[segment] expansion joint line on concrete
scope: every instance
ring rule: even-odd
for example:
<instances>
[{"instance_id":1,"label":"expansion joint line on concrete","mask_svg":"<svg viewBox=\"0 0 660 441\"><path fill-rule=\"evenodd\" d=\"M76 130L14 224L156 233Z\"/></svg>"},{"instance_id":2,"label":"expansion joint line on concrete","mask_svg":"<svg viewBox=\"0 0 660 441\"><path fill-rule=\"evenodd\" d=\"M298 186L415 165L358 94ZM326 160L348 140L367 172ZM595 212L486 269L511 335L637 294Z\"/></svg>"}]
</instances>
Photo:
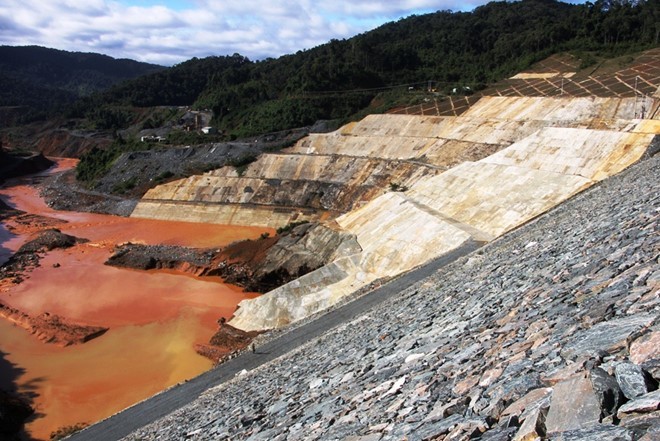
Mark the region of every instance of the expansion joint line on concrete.
<instances>
[{"instance_id":1,"label":"expansion joint line on concrete","mask_svg":"<svg viewBox=\"0 0 660 441\"><path fill-rule=\"evenodd\" d=\"M510 85L510 87L518 96L522 97L525 95L521 93L514 85Z\"/></svg>"},{"instance_id":2,"label":"expansion joint line on concrete","mask_svg":"<svg viewBox=\"0 0 660 441\"><path fill-rule=\"evenodd\" d=\"M643 73L641 73L637 75L638 79L647 84L654 89L658 87L658 86L650 82L643 77Z\"/></svg>"},{"instance_id":3,"label":"expansion joint line on concrete","mask_svg":"<svg viewBox=\"0 0 660 441\"><path fill-rule=\"evenodd\" d=\"M565 95L570 96L570 94L566 93L563 89L561 81L561 79L558 85L554 82L546 78L543 78L543 82L544 81L553 87L556 91L558 95L563 96ZM545 93L544 97L545 96L552 96L548 93Z\"/></svg>"},{"instance_id":4,"label":"expansion joint line on concrete","mask_svg":"<svg viewBox=\"0 0 660 441\"><path fill-rule=\"evenodd\" d=\"M634 92L637 93L637 89L621 78L619 76L615 75L615 77L619 82L620 83L624 85Z\"/></svg>"}]
</instances>

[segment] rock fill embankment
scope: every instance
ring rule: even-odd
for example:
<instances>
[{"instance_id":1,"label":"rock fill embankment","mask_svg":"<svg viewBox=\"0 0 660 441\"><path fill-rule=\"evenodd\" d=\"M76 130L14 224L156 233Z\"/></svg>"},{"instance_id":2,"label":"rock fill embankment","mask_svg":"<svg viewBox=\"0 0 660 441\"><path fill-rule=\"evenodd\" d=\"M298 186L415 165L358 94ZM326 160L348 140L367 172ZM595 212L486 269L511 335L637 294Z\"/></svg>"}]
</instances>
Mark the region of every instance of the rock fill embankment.
<instances>
[{"instance_id":1,"label":"rock fill embankment","mask_svg":"<svg viewBox=\"0 0 660 441\"><path fill-rule=\"evenodd\" d=\"M579 440L655 440L660 430L660 400L657 386L660 379L660 213L660 158L655 157L640 163L571 199L547 214L450 265L358 319L339 327L295 352L206 392L191 404L129 436L126 440L187 439L196 441L220 439L281 440L349 439L360 440Z\"/></svg>"},{"instance_id":2,"label":"rock fill embankment","mask_svg":"<svg viewBox=\"0 0 660 441\"><path fill-rule=\"evenodd\" d=\"M487 242L525 223L606 177L621 171L643 156L660 130L656 121L631 120L634 99L580 98L483 98L463 116L447 118L393 115L368 117L333 134L301 142L295 149L313 154L333 146L342 153L358 147L342 140L362 136L368 146L366 132L378 137L392 136L395 144L403 136L421 135L473 143L480 139L501 147L495 152L476 161L466 161L442 173L428 174L407 182L411 188L394 188L389 192L336 219L337 224L345 231L355 235L361 249L359 253L339 259L302 278L270 292L261 298L242 301L230 324L245 330L258 330L284 326L335 304L342 298L377 280L394 276L451 251L472 240ZM417 152L420 159L429 153L421 150ZM593 126L608 126L608 130L594 129Z\"/></svg>"}]
</instances>

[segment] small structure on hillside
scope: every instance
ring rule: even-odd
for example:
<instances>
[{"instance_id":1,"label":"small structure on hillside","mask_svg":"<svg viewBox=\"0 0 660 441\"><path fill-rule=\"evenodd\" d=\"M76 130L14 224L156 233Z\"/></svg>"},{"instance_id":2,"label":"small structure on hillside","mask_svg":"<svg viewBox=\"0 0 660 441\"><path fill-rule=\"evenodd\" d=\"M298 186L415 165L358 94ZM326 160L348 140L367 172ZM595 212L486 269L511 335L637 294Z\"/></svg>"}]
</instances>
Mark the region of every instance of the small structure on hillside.
<instances>
[{"instance_id":1,"label":"small structure on hillside","mask_svg":"<svg viewBox=\"0 0 660 441\"><path fill-rule=\"evenodd\" d=\"M141 142L162 142L166 141L166 138L161 136L147 135L141 137Z\"/></svg>"},{"instance_id":2,"label":"small structure on hillside","mask_svg":"<svg viewBox=\"0 0 660 441\"><path fill-rule=\"evenodd\" d=\"M209 126L208 126L201 128L202 133L207 134L215 134L217 133L217 129L213 127Z\"/></svg>"}]
</instances>

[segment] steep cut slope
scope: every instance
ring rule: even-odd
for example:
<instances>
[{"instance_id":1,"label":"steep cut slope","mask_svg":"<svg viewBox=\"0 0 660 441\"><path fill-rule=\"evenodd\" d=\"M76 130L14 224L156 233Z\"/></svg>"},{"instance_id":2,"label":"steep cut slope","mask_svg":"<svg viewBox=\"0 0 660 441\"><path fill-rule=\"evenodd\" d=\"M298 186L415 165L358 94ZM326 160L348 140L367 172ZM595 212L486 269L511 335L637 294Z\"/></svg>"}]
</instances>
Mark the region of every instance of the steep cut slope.
<instances>
[{"instance_id":1,"label":"steep cut slope","mask_svg":"<svg viewBox=\"0 0 660 441\"><path fill-rule=\"evenodd\" d=\"M334 304L344 296L378 279L392 277L457 248L469 240L488 241L532 219L602 179L626 168L642 156L658 132L656 123L631 119L634 99L488 98L479 103L463 117L435 119L435 133L465 134L468 139L474 134L463 131L482 115L506 118L506 125L517 125L522 130L501 131L497 124L480 126L480 137L498 140L514 138L520 141L476 162L465 162L438 175L425 177L412 184L408 192L382 195L364 206L336 219L343 230L356 235L363 252L336 262L256 299L242 302L231 322L233 326L247 330L274 328L294 322ZM402 122L405 132L416 117L404 116ZM593 130L586 127L612 125L616 130ZM355 133L359 124L343 129ZM426 117L417 117L422 125L430 120ZM528 134L529 125L541 128ZM376 125L374 131L382 131L384 126ZM502 109L510 109L503 116Z\"/></svg>"}]
</instances>

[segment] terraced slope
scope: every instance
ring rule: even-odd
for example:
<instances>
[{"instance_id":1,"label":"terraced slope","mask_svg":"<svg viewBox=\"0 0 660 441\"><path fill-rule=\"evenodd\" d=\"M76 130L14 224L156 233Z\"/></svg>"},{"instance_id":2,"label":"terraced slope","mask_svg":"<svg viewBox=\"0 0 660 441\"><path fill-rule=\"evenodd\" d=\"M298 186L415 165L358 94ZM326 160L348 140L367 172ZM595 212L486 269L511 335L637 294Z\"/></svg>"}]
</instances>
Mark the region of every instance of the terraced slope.
<instances>
[{"instance_id":1,"label":"terraced slope","mask_svg":"<svg viewBox=\"0 0 660 441\"><path fill-rule=\"evenodd\" d=\"M573 74L574 62L560 57L491 89L492 95L468 100L466 108L443 116L391 114L369 116L329 134L312 134L282 152L266 154L243 170L228 167L153 188L138 205L132 216L230 224L280 227L299 220L323 221L327 227L355 236L361 251L339 257L321 268L256 299L242 302L230 324L246 331L284 326L335 304L349 294L416 267L470 241L487 242L529 221L597 182L619 172L638 160L660 132L660 121L653 118L660 104L657 94L660 77L660 50L649 51L637 65L613 73ZM566 88L560 93L545 91L542 86L556 82Z\"/></svg>"},{"instance_id":2,"label":"terraced slope","mask_svg":"<svg viewBox=\"0 0 660 441\"><path fill-rule=\"evenodd\" d=\"M628 119L633 99L486 98L462 117L446 118L402 117L399 133L393 130L395 116L390 116L389 127L372 123L375 118L344 129L344 133L364 133L363 127L371 127L379 135L384 131L397 136L410 130L411 123L418 119L418 128L433 119L437 122L425 131L435 130L434 134L464 134L469 139L476 135L464 129L479 121L476 115L486 115L491 123L479 126L479 138L501 142L504 138L520 140L476 162L466 161L436 176L426 176L412 183L409 191L387 193L335 220L344 231L354 234L363 250L359 254L344 258L256 299L242 302L231 323L246 330L280 327L335 304L343 297L379 279L392 277L448 252L471 240L484 242L489 241L543 213L597 182L622 170L638 160L659 132L659 122ZM297 149L306 148L313 153L314 144L328 150L328 144L313 140L309 146L299 145ZM506 121L507 129L493 123L498 115ZM611 126L616 130L593 130L593 126ZM335 139L335 146L343 144Z\"/></svg>"}]
</instances>

